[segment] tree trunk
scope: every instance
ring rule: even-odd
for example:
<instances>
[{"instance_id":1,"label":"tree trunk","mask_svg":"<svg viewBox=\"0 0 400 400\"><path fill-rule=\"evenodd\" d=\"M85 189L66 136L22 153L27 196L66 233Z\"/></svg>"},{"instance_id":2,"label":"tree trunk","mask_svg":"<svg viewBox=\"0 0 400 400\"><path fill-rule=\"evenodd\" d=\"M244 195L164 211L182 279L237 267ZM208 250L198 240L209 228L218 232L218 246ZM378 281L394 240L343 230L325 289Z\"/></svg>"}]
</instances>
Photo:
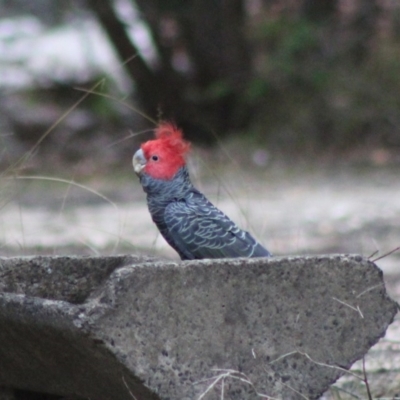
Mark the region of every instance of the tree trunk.
<instances>
[{"instance_id":1,"label":"tree trunk","mask_svg":"<svg viewBox=\"0 0 400 400\"><path fill-rule=\"evenodd\" d=\"M179 16L179 23L186 39L187 51L194 64L194 83L203 100L201 106L208 110L214 126L220 131L238 128L243 126L249 113L243 100L243 94L251 76L251 59L248 44L246 38L245 26L246 18L243 0L192 0L190 12ZM211 115L210 110L215 110Z\"/></svg>"},{"instance_id":2,"label":"tree trunk","mask_svg":"<svg viewBox=\"0 0 400 400\"><path fill-rule=\"evenodd\" d=\"M372 43L371 43L376 33L376 29L377 21L380 15L381 8L377 4L376 0L359 0L359 6L351 27L353 40L352 39L351 55L355 64L358 65L364 62L368 57L370 53Z\"/></svg>"},{"instance_id":3,"label":"tree trunk","mask_svg":"<svg viewBox=\"0 0 400 400\"><path fill-rule=\"evenodd\" d=\"M302 14L307 18L312 21L319 22L329 22L332 18L337 10L338 0L304 0L302 6Z\"/></svg>"},{"instance_id":4,"label":"tree trunk","mask_svg":"<svg viewBox=\"0 0 400 400\"><path fill-rule=\"evenodd\" d=\"M88 4L97 17L117 52L122 62L129 60L125 65L127 72L135 83L137 91L146 113L154 115L154 99L158 97L156 89L158 86L157 78L145 62L140 55L138 50L131 41L122 23L118 18L112 5L110 0L88 0Z\"/></svg>"},{"instance_id":5,"label":"tree trunk","mask_svg":"<svg viewBox=\"0 0 400 400\"><path fill-rule=\"evenodd\" d=\"M251 74L251 64L248 45L245 36L245 12L242 0L196 0L176 1L172 4L159 0L135 0L144 20L148 25L160 59L160 64L152 68L147 65L130 39L123 24L115 13L112 0L88 0L88 3L107 33L121 60L124 61L136 56L124 65L136 86L136 92L147 114L154 118L161 112L162 119L172 119L184 127L200 126L200 130L196 128L187 133L189 138L206 142L214 140L211 132L222 134L242 126L250 114L243 100L243 94ZM174 63L174 54L182 51L189 61L191 68L187 71L178 71ZM176 37L169 41L163 36L162 25L168 19L176 24L178 31Z\"/></svg>"}]
</instances>

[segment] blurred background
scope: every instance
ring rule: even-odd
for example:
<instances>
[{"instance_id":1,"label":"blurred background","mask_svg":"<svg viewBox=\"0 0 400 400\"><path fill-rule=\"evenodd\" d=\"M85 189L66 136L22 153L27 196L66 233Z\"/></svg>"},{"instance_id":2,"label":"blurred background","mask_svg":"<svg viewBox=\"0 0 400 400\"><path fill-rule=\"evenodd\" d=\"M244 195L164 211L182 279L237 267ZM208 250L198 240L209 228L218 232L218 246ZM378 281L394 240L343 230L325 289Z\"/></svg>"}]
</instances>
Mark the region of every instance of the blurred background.
<instances>
[{"instance_id":1,"label":"blurred background","mask_svg":"<svg viewBox=\"0 0 400 400\"><path fill-rule=\"evenodd\" d=\"M227 1L205 0L103 0L37 1L1 0L0 5L0 122L2 151L0 161L3 166L23 154L67 111L67 116L55 126L39 148L35 164L52 161L77 163L85 159L88 169L91 159L100 157L107 168L116 165L129 154L126 143L103 150L130 131L138 131L154 126L142 113L152 120L171 119L184 128L187 138L201 145L214 145L222 138L242 138L248 144L274 154L284 154L290 157L312 156L335 157L340 154L366 157L379 164L398 158L397 151L400 145L400 3L395 0L233 0ZM265 163L267 154L259 151L254 163ZM84 94L83 90L92 90L100 94L88 96L77 104ZM136 108L139 113L121 104L125 102Z\"/></svg>"},{"instance_id":2,"label":"blurred background","mask_svg":"<svg viewBox=\"0 0 400 400\"><path fill-rule=\"evenodd\" d=\"M156 122L163 119L175 121L194 145L189 165L193 181L211 200L241 226L250 231L275 255L335 253L359 253L376 261L384 271L388 289L393 297L400 300L399 252L380 258L400 246L400 6L399 0L73 0L58 2L51 0L0 0L0 256L35 255L143 253L177 259L176 253L161 239L148 214L144 193L132 171L131 156L141 143L149 138ZM383 363L399 359L400 349L398 343L400 320L378 350L369 371L376 396L395 396L400 393L398 368ZM324 399L366 398L363 385L351 378Z\"/></svg>"},{"instance_id":3,"label":"blurred background","mask_svg":"<svg viewBox=\"0 0 400 400\"><path fill-rule=\"evenodd\" d=\"M156 122L163 119L175 121L195 147L188 164L195 184L241 226L253 232L276 255L344 252L382 255L400 245L400 184L398 179L400 158L400 3L395 0L169 0L75 0L56 2L49 0L0 0L0 254L84 253L150 252L176 259L176 255L159 236L148 215L143 193L132 171L131 156L141 143L151 137ZM396 254L382 260L398 272Z\"/></svg>"}]
</instances>

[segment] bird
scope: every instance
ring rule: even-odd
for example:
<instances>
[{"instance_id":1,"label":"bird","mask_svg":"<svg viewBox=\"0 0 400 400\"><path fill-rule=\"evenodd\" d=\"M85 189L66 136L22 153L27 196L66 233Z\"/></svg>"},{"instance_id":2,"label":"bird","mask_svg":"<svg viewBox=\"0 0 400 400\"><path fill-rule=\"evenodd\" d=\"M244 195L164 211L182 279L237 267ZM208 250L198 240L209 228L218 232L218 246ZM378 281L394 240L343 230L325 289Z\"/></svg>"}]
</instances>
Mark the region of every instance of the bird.
<instances>
[{"instance_id":1,"label":"bird","mask_svg":"<svg viewBox=\"0 0 400 400\"><path fill-rule=\"evenodd\" d=\"M139 178L142 187L147 196L147 205L153 221L166 241L179 255L182 260L204 259L209 258L270 257L271 253L254 238L250 233L239 228L232 220L216 207L192 184L186 163L186 158L191 148L191 144L183 138L183 133L174 123L167 121L161 121L154 131L155 139L144 142L135 153L132 160L134 171Z\"/></svg>"}]
</instances>

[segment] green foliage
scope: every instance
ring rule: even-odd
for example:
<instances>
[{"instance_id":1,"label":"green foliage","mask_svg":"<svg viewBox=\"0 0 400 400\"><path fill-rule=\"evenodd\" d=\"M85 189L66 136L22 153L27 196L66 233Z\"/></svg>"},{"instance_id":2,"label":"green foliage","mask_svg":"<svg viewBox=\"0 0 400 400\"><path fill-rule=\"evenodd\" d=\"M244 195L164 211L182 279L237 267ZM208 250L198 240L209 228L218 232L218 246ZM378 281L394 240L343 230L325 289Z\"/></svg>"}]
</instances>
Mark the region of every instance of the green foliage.
<instances>
[{"instance_id":1,"label":"green foliage","mask_svg":"<svg viewBox=\"0 0 400 400\"><path fill-rule=\"evenodd\" d=\"M304 19L289 20L285 17L274 21L261 23L254 35L259 54L257 58L257 72L247 88L245 101L254 105L257 111L252 130L264 142L296 151L313 148L330 150L369 145L390 146L400 146L400 73L400 50L397 43L384 39L372 49L369 59L360 65L355 65L348 53L333 47L326 51L330 40L334 43L331 36L327 36L326 28Z\"/></svg>"},{"instance_id":2,"label":"green foliage","mask_svg":"<svg viewBox=\"0 0 400 400\"><path fill-rule=\"evenodd\" d=\"M266 53L265 64L270 73L282 79L287 79L295 81L299 78L302 78L302 74L299 75L299 66L305 58L318 54L319 50L319 45L317 37L317 28L311 23L301 19L295 20L285 18L281 18L277 20L262 23L259 29L258 36L262 48L261 51Z\"/></svg>"},{"instance_id":3,"label":"green foliage","mask_svg":"<svg viewBox=\"0 0 400 400\"><path fill-rule=\"evenodd\" d=\"M217 100L223 98L228 95L232 93L233 89L232 90L232 85L226 80L217 80L212 83L208 88L206 88L202 95L203 99L210 100Z\"/></svg>"},{"instance_id":4,"label":"green foliage","mask_svg":"<svg viewBox=\"0 0 400 400\"><path fill-rule=\"evenodd\" d=\"M258 102L262 99L265 98L272 89L272 86L268 80L261 76L255 76L250 82L247 88L246 93L246 100L254 104Z\"/></svg>"}]
</instances>

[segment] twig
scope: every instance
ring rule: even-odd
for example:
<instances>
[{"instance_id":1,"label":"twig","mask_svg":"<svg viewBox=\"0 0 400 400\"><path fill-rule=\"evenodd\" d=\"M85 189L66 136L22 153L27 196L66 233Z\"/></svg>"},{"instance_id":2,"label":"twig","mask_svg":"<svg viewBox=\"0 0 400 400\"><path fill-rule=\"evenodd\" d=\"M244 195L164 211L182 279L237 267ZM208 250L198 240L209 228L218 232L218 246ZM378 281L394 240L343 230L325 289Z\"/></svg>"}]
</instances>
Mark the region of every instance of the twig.
<instances>
[{"instance_id":1,"label":"twig","mask_svg":"<svg viewBox=\"0 0 400 400\"><path fill-rule=\"evenodd\" d=\"M370 260L375 263L375 262L388 256L398 251L399 249L400 251L400 246L396 247L396 248L373 260Z\"/></svg>"},{"instance_id":2,"label":"twig","mask_svg":"<svg viewBox=\"0 0 400 400\"><path fill-rule=\"evenodd\" d=\"M374 256L379 253L379 250L375 250L371 255L367 257L369 261L373 256Z\"/></svg>"},{"instance_id":3,"label":"twig","mask_svg":"<svg viewBox=\"0 0 400 400\"><path fill-rule=\"evenodd\" d=\"M372 400L372 395L371 393L369 384L368 379L366 372L365 363L365 357L362 358L362 363L364 379L364 383L365 383L368 396L368 399L371 400Z\"/></svg>"}]
</instances>

